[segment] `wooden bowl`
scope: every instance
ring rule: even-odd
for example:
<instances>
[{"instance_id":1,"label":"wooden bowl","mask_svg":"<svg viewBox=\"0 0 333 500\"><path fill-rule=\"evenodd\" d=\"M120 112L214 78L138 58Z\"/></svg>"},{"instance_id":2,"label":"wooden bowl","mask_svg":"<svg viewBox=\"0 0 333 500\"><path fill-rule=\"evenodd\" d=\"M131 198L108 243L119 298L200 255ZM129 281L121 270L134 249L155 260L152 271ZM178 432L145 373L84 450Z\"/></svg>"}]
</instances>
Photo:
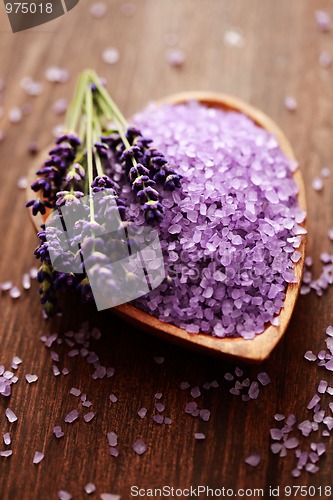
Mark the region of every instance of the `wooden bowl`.
<instances>
[{"instance_id":1,"label":"wooden bowl","mask_svg":"<svg viewBox=\"0 0 333 500\"><path fill-rule=\"evenodd\" d=\"M241 338L219 338L204 334L192 334L172 324L163 322L152 316L129 304L125 304L115 307L112 311L134 326L168 341L187 347L237 360L258 363L267 358L284 334L291 318L299 291L304 265L306 239L304 234L299 249L302 255L301 259L294 265L294 271L299 283L288 284L284 304L279 316L279 326L268 325L262 334L257 335L254 339L248 340ZM219 93L203 92L185 92L166 97L156 104L163 104L167 103L178 104L195 100L209 107L240 112L248 116L259 126L265 129L276 137L283 152L289 159L296 160L290 144L281 129L266 115L256 108L237 98ZM301 209L306 210L305 190L301 172L299 168L294 172L293 177L299 189L298 200ZM35 228L44 221L34 218ZM34 170L30 174L31 181L35 177ZM41 164L45 158L45 152L40 159ZM28 196L31 197L31 190Z\"/></svg>"}]
</instances>

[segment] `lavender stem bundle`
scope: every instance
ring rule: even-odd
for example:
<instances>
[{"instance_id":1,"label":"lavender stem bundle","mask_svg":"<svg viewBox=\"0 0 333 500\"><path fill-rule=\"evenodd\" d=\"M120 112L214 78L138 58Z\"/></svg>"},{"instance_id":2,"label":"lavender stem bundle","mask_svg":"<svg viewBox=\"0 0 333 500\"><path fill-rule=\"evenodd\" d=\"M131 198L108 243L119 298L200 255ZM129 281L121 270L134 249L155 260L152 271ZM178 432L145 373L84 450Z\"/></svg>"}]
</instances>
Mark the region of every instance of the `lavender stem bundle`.
<instances>
[{"instance_id":1,"label":"lavender stem bundle","mask_svg":"<svg viewBox=\"0 0 333 500\"><path fill-rule=\"evenodd\" d=\"M102 215L110 218L114 205L95 206L93 194L104 190L106 198L115 202L121 219L126 219L126 205L120 196L120 188L114 179L117 175L117 165L121 165L123 173L137 201L142 207L146 222L150 224L159 224L163 218L162 194L157 185L168 191L180 187L181 178L169 164L165 157L151 146L152 140L143 137L140 131L130 126L104 87L96 73L91 70L86 70L79 76L73 100L66 115L66 130L56 139L54 147L49 151L49 156L37 173L38 178L30 187L37 195L25 205L31 208L34 216L40 213L44 218L52 211L60 210L64 206L80 204L80 198L89 195L89 222L83 219L76 222L74 240L87 248L91 246L91 258L99 262L103 261L103 255L109 255L111 244L93 237ZM51 317L57 310L56 291L61 290L70 290L79 292L83 301L91 301L93 297L83 264L79 272L71 272L70 263L76 262L80 255L81 250L68 252L68 272L60 272L53 269L49 253L50 245L59 246L59 235L55 234L51 242L46 237L45 226L38 234L40 242L34 254L41 262L38 274L41 301L46 315ZM113 241L111 246L117 244Z\"/></svg>"}]
</instances>

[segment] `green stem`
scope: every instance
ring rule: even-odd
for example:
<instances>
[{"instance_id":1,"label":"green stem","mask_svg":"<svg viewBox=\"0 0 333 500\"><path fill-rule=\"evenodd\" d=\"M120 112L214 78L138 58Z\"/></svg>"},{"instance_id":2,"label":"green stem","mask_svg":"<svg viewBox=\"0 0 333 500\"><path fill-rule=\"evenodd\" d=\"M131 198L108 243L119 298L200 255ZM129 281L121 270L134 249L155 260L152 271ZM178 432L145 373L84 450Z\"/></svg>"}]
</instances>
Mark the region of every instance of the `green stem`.
<instances>
[{"instance_id":1,"label":"green stem","mask_svg":"<svg viewBox=\"0 0 333 500\"><path fill-rule=\"evenodd\" d=\"M99 142L101 139L101 128L98 121L97 117L95 115L94 120L94 142ZM96 151L95 158L96 169L97 171L98 176L102 177L104 174L104 172L101 160L99 156L98 151Z\"/></svg>"},{"instance_id":2,"label":"green stem","mask_svg":"<svg viewBox=\"0 0 333 500\"><path fill-rule=\"evenodd\" d=\"M85 71L81 75L78 80L75 91L74 98L68 108L65 121L67 129L74 132L76 131L79 123L80 113L81 115L84 100L85 96L85 89L86 91L89 76L89 72Z\"/></svg>"},{"instance_id":3,"label":"green stem","mask_svg":"<svg viewBox=\"0 0 333 500\"><path fill-rule=\"evenodd\" d=\"M91 221L94 221L94 212L93 191L91 185L93 181L93 117L93 106L92 91L90 87L91 86L87 86L85 92L85 101L86 123L86 139L87 161L88 178L89 186L90 210Z\"/></svg>"},{"instance_id":4,"label":"green stem","mask_svg":"<svg viewBox=\"0 0 333 500\"><path fill-rule=\"evenodd\" d=\"M112 112L113 115L124 128L128 128L128 123L116 104L108 93L100 82L99 78L95 71L91 70L90 72L90 76L97 89L99 93L110 108Z\"/></svg>"}]
</instances>

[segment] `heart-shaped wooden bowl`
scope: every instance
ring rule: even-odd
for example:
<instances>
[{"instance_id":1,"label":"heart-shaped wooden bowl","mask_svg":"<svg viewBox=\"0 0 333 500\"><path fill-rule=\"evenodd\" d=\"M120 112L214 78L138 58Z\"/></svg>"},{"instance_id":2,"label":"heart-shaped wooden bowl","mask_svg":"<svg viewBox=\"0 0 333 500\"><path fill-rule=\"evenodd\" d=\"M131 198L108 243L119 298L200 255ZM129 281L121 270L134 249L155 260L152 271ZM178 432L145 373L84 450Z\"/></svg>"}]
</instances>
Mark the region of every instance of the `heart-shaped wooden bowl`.
<instances>
[{"instance_id":1,"label":"heart-shaped wooden bowl","mask_svg":"<svg viewBox=\"0 0 333 500\"><path fill-rule=\"evenodd\" d=\"M304 234L299 249L302 255L301 259L295 264L294 271L299 283L288 284L284 304L279 316L279 327L268 324L263 333L250 340L245 340L241 338L219 338L204 334L192 334L172 324L164 322L129 304L125 304L115 307L112 311L134 326L149 333L182 346L196 349L207 353L216 354L236 360L258 363L267 358L284 334L291 318L299 292L304 264L306 238ZM161 100L156 104L178 104L190 101L197 101L206 106L243 113L253 120L257 125L265 129L276 137L283 152L289 159L296 160L290 144L281 129L266 115L256 108L237 98L219 93L205 92L186 92L173 95ZM294 172L293 177L299 189L298 200L301 209L306 210L305 190L301 172L299 168ZM45 159L45 150L35 163L35 167L41 165ZM37 229L43 221L41 217L32 219ZM29 180L34 181L36 167L29 172ZM29 191L29 200L31 197L31 191Z\"/></svg>"}]
</instances>

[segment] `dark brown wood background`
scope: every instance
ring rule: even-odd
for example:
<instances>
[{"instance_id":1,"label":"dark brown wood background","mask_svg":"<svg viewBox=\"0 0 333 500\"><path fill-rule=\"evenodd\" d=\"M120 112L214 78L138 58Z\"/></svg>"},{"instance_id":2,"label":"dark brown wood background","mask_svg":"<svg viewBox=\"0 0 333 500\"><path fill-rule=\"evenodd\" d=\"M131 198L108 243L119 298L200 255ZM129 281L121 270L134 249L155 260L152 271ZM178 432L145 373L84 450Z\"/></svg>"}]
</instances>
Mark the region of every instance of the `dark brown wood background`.
<instances>
[{"instance_id":1,"label":"dark brown wood background","mask_svg":"<svg viewBox=\"0 0 333 500\"><path fill-rule=\"evenodd\" d=\"M0 363L9 367L13 356L18 355L24 360L17 373L20 377L10 401L0 398L0 434L11 429L13 457L0 459L0 499L54 499L59 489L69 490L75 498L84 498L83 486L90 481L96 483L98 495L103 492L120 493L123 499L130 499L130 486L157 487L167 484L176 487L205 484L211 487L265 488L267 499L269 485L332 485L333 443L327 440L328 452L321 460L319 473L314 476L305 473L296 481L290 477L295 463L294 452L281 460L270 453L269 427L274 426L273 413L294 413L300 422L310 416L305 406L316 390L317 381L328 376L303 359L304 351L323 349L326 327L333 319L331 289L321 300L313 295L300 298L285 338L262 367L245 368L252 378L261 370L267 370L273 383L263 389L258 400L245 403L230 394L222 374L234 368L222 361L195 354L156 340L134 329L108 312L96 313L93 306L83 306L74 299L69 302L62 317L45 322L41 317L36 283L16 302L5 294L0 295ZM0 145L0 229L1 239L0 282L10 279L17 283L34 262L32 255L36 238L24 206L25 194L16 187L18 177L26 174L33 161L27 153L27 144L35 139L42 148L50 142L52 127L61 121L50 109L56 98L71 96L78 71L90 66L108 79L108 87L127 117L151 100L182 90L211 90L234 94L261 108L283 128L294 147L306 180L309 212L308 254L315 258L315 271L319 272L319 253L332 248L326 232L333 225L332 209L333 177L327 180L322 194L312 191L311 180L323 166L333 166L333 68L325 70L318 65L321 50L333 51L333 32L324 34L317 30L313 14L317 8L327 8L333 15L333 3L327 0L232 0L138 0L136 14L129 19L120 13L121 2L108 0L108 15L103 20L93 20L89 14L89 1L83 1L70 13L42 27L12 35L2 3L0 7L0 76L5 78L4 110L30 102L33 112L16 126L2 118L0 125L7 137ZM91 380L92 369L80 358L67 358L68 346L57 346L62 366L68 366L71 374L55 378L52 373L50 355L39 340L40 336L79 327L83 319L101 328L104 337L93 347L106 365L116 367L114 378L99 381ZM183 409L191 397L178 389L183 379L197 386L216 378L221 386L205 393L197 402L211 411L211 421L206 423L185 415ZM18 84L23 76L31 76L42 81L45 69L53 64L70 69L70 78L67 84L53 85L44 81L45 89L40 97L28 98ZM78 405L68 389L79 386L93 402L97 417L89 424L79 421L71 425L62 422L64 415ZM180 70L170 67L166 60L164 36L172 31L179 36L178 47L186 52L186 62ZM156 425L151 418L156 391L163 392L166 412L174 420L170 427ZM224 34L231 26L243 30L246 45L242 48L225 47ZM100 54L108 46L119 47L121 58L115 66L106 66ZM120 456L110 457L105 433L112 430L118 432ZM139 437L148 444L148 452L140 458L134 454L130 446ZM253 450L262 454L262 464L254 470L243 461ZM296 96L299 106L296 113L290 113L283 106L284 96ZM19 417L18 423L9 426L3 412L9 404ZM55 440L51 428L60 423L65 430L65 438ZM45 458L39 466L31 464L35 450L44 451ZM24 373L37 373L39 381L28 387ZM141 421L135 413L142 406L149 407L149 416ZM192 436L195 431L205 432L206 442L197 443ZM154 354L165 356L165 364L157 365L153 359ZM107 398L112 391L120 400L113 406ZM310 439L303 442L305 450L309 445Z\"/></svg>"}]
</instances>

